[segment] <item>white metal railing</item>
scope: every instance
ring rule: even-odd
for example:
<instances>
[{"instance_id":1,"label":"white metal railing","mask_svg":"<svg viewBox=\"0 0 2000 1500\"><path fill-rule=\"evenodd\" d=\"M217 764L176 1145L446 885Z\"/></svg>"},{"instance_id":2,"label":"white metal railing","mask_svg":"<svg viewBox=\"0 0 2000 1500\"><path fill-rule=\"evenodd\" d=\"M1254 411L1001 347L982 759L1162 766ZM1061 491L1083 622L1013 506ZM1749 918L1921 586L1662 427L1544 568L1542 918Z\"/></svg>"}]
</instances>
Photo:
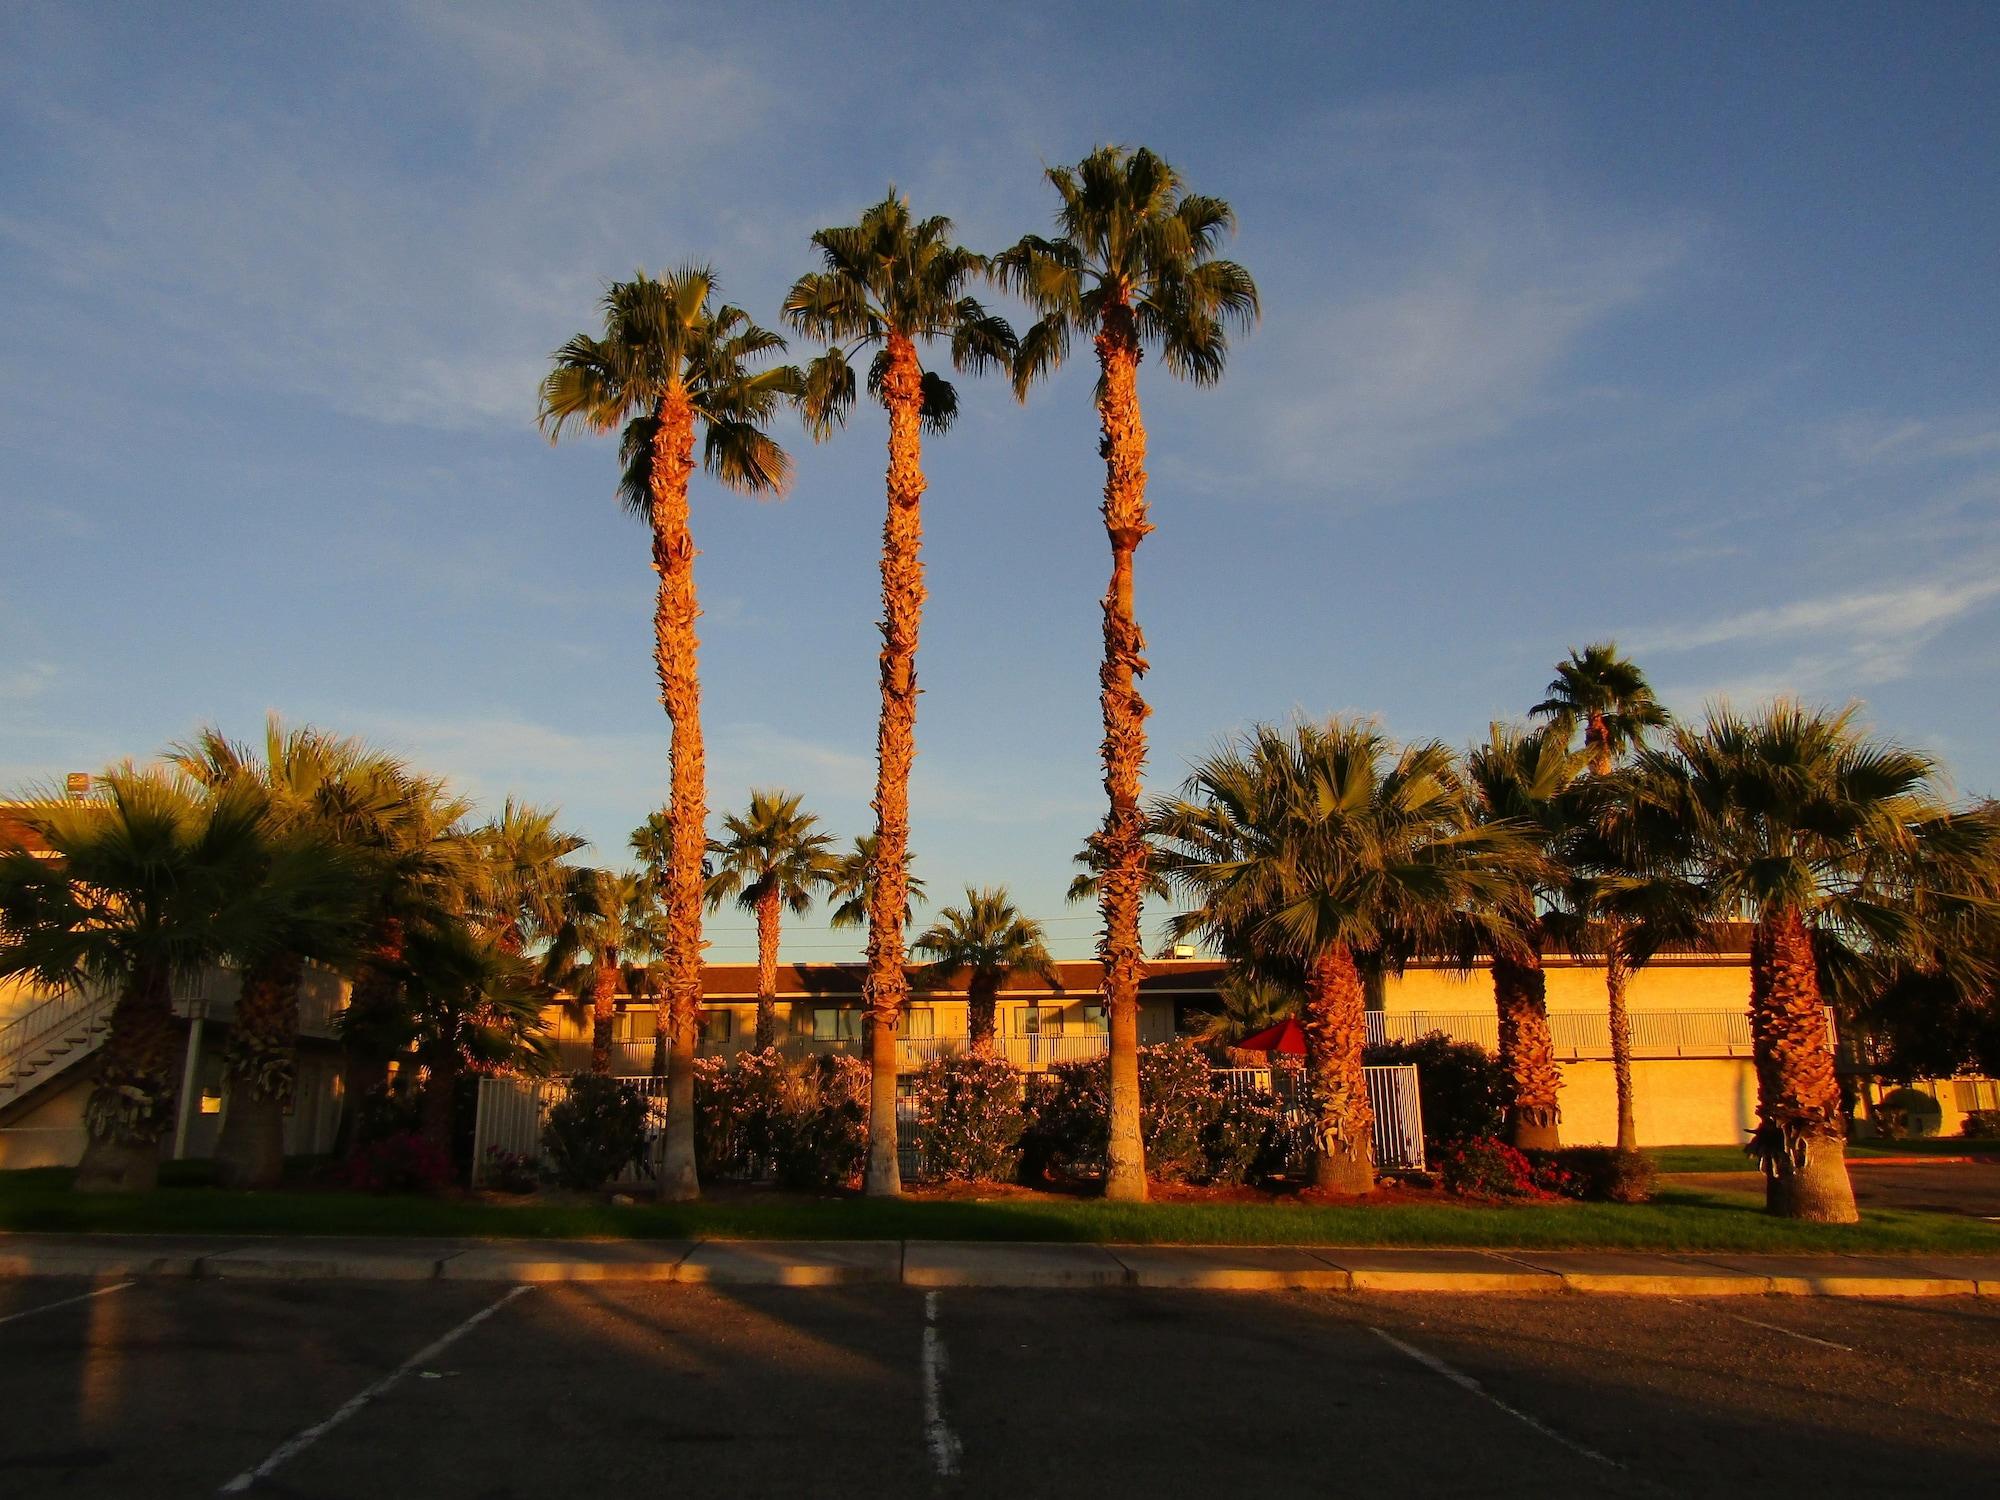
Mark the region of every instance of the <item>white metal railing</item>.
<instances>
[{"instance_id":1,"label":"white metal railing","mask_svg":"<svg viewBox=\"0 0 2000 1500\"><path fill-rule=\"evenodd\" d=\"M1752 1039L1747 1014L1741 1010L1629 1011L1633 1057L1746 1057L1752 1055ZM1489 1051L1498 1051L1498 1018L1493 1010L1482 1011L1368 1013L1368 1042L1411 1041L1431 1032L1443 1032L1454 1041L1475 1043ZM1551 1011L1548 1019L1558 1059L1603 1059L1611 1057L1609 1018L1603 1011Z\"/></svg>"},{"instance_id":2,"label":"white metal railing","mask_svg":"<svg viewBox=\"0 0 2000 1500\"><path fill-rule=\"evenodd\" d=\"M65 988L0 1028L0 1090L11 1090L29 1074L39 1070L37 1059L68 1037L84 1032L106 1019L115 1002L115 991L95 985L78 985Z\"/></svg>"},{"instance_id":3,"label":"white metal railing","mask_svg":"<svg viewBox=\"0 0 2000 1500\"><path fill-rule=\"evenodd\" d=\"M472 1180L476 1186L484 1176L490 1150L498 1149L539 1161L543 1158L542 1134L550 1108L570 1092L567 1080L481 1077L477 1093L473 1151ZM646 1146L640 1160L625 1167L613 1181L628 1185L653 1177L667 1106L665 1078L637 1077L621 1080L640 1092L647 1104Z\"/></svg>"},{"instance_id":4,"label":"white metal railing","mask_svg":"<svg viewBox=\"0 0 2000 1500\"><path fill-rule=\"evenodd\" d=\"M1373 1115L1373 1149L1377 1168L1419 1170L1425 1166L1421 1106L1416 1065L1403 1064L1363 1068ZM1216 1085L1235 1096L1266 1095L1295 1122L1303 1122L1309 1115L1309 1098L1302 1068L1282 1067L1215 1069Z\"/></svg>"}]
</instances>

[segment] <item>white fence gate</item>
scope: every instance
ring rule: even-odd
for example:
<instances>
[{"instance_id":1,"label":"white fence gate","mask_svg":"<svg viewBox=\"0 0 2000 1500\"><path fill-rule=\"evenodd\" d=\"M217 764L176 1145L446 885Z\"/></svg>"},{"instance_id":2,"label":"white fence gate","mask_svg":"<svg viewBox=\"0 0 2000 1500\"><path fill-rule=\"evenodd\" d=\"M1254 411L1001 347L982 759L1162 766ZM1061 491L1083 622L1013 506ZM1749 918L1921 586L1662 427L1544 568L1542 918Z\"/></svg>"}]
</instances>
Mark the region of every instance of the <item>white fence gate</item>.
<instances>
[{"instance_id":1,"label":"white fence gate","mask_svg":"<svg viewBox=\"0 0 2000 1500\"><path fill-rule=\"evenodd\" d=\"M1375 1166L1383 1170L1423 1170L1425 1162L1420 1098L1415 1064L1388 1065L1363 1068L1373 1114L1373 1147ZM1288 1067L1216 1069L1217 1085L1236 1095L1267 1094L1291 1118L1302 1121L1307 1113L1303 1069Z\"/></svg>"}]
</instances>

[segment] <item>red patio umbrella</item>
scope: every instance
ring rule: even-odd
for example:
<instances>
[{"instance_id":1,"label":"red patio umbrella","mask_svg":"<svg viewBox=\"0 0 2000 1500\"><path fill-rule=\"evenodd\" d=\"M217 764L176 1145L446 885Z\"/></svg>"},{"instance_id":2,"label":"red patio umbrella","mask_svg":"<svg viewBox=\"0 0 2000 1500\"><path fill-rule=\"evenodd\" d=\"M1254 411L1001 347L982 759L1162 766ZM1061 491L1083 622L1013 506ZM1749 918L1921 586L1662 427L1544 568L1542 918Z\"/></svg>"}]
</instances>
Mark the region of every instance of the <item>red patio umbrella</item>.
<instances>
[{"instance_id":1,"label":"red patio umbrella","mask_svg":"<svg viewBox=\"0 0 2000 1500\"><path fill-rule=\"evenodd\" d=\"M1295 1019L1288 1018L1282 1022L1253 1034L1233 1044L1239 1050L1302 1056L1306 1053L1306 1041L1303 1031Z\"/></svg>"}]
</instances>

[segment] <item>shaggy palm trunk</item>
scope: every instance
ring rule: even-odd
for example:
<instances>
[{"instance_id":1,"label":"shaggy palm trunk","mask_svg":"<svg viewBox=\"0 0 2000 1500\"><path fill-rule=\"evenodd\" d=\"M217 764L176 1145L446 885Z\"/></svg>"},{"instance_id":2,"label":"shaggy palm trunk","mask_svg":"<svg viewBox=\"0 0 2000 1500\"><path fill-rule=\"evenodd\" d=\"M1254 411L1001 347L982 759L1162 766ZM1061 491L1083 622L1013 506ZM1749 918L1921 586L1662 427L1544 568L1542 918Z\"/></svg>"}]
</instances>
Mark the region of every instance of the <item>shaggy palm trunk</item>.
<instances>
[{"instance_id":1,"label":"shaggy palm trunk","mask_svg":"<svg viewBox=\"0 0 2000 1500\"><path fill-rule=\"evenodd\" d=\"M86 1111L87 1141L73 1185L78 1192L146 1192L157 1186L160 1142L173 1123L176 1088L177 1034L168 975L163 968L133 973L116 1002Z\"/></svg>"},{"instance_id":2,"label":"shaggy palm trunk","mask_svg":"<svg viewBox=\"0 0 2000 1500\"><path fill-rule=\"evenodd\" d=\"M1499 1058L1510 1084L1506 1123L1510 1143L1522 1150L1555 1150L1558 1146L1560 1074L1555 1059L1545 1000L1546 983L1539 951L1531 945L1513 953L1495 954L1491 966L1498 1020Z\"/></svg>"},{"instance_id":3,"label":"shaggy palm trunk","mask_svg":"<svg viewBox=\"0 0 2000 1500\"><path fill-rule=\"evenodd\" d=\"M1785 909L1766 914L1753 931L1751 1025L1759 1091L1759 1128L1751 1142L1767 1177L1767 1208L1772 1214L1820 1222L1853 1223L1859 1218L1844 1158L1845 1138L1839 1091L1811 933L1798 910Z\"/></svg>"},{"instance_id":4,"label":"shaggy palm trunk","mask_svg":"<svg viewBox=\"0 0 2000 1500\"><path fill-rule=\"evenodd\" d=\"M759 953L757 1006L755 1029L755 1049L761 1052L776 1046L776 1009L777 975L780 934L780 893L774 880L770 889L764 892L757 901L756 916Z\"/></svg>"},{"instance_id":5,"label":"shaggy palm trunk","mask_svg":"<svg viewBox=\"0 0 2000 1500\"><path fill-rule=\"evenodd\" d=\"M440 1048L435 1055L426 1060L426 1079L419 1110L419 1130L448 1160L452 1160L452 1130L457 1079L463 1067L455 1048Z\"/></svg>"},{"instance_id":6,"label":"shaggy palm trunk","mask_svg":"<svg viewBox=\"0 0 2000 1500\"><path fill-rule=\"evenodd\" d=\"M659 1176L660 1196L676 1202L700 1196L694 1149L693 1070L697 1017L702 997L702 861L706 848L705 762L699 712L697 601L693 570L696 553L689 527L688 481L694 466L694 412L684 389L676 379L660 403L650 471L654 565L659 577L655 619L656 672L670 726L669 838L664 876L666 998L669 1029L668 1106Z\"/></svg>"},{"instance_id":7,"label":"shaggy palm trunk","mask_svg":"<svg viewBox=\"0 0 2000 1500\"><path fill-rule=\"evenodd\" d=\"M870 1196L897 1196L901 1190L896 1127L896 1029L907 991L903 929L908 898L908 785L915 753L914 728L917 693L915 662L925 592L921 560L921 499L925 489L920 446L921 372L911 340L891 334L881 392L889 423L889 460L881 574L884 609L880 663L881 704L878 737L876 876L869 890L867 964L863 995L870 1014L869 1046L871 1070L869 1145L865 1190Z\"/></svg>"},{"instance_id":8,"label":"shaggy palm trunk","mask_svg":"<svg viewBox=\"0 0 2000 1500\"><path fill-rule=\"evenodd\" d=\"M284 1162L284 1119L296 1092L298 997L303 971L302 960L295 954L279 954L245 970L225 1052L225 1110L215 1152L218 1183L227 1188L270 1189L281 1183Z\"/></svg>"},{"instance_id":9,"label":"shaggy palm trunk","mask_svg":"<svg viewBox=\"0 0 2000 1500\"><path fill-rule=\"evenodd\" d=\"M1366 1030L1365 988L1351 948L1338 942L1315 959L1307 969L1300 1018L1306 1044L1305 1072L1316 1117L1313 1183L1318 1189L1345 1194L1365 1194L1375 1186L1372 1159L1373 1115L1363 1064Z\"/></svg>"},{"instance_id":10,"label":"shaggy palm trunk","mask_svg":"<svg viewBox=\"0 0 2000 1500\"><path fill-rule=\"evenodd\" d=\"M997 979L975 974L968 983L968 1025L970 1049L975 1056L992 1057L997 1053L996 1039Z\"/></svg>"},{"instance_id":11,"label":"shaggy palm trunk","mask_svg":"<svg viewBox=\"0 0 2000 1500\"><path fill-rule=\"evenodd\" d=\"M1109 804L1099 839L1104 865L1100 878L1102 992L1108 1024L1110 1095L1105 1197L1137 1202L1147 1197L1138 1064L1138 992L1145 968L1139 921L1149 861L1141 799L1148 708L1136 685L1147 669L1143 635L1134 617L1133 554L1150 529L1145 498L1145 437L1136 384L1141 352L1131 307L1116 302L1106 310L1095 342L1102 378L1098 407L1106 466L1102 511L1112 555L1111 581L1102 600L1104 656L1100 669L1103 781Z\"/></svg>"},{"instance_id":12,"label":"shaggy palm trunk","mask_svg":"<svg viewBox=\"0 0 2000 1500\"><path fill-rule=\"evenodd\" d=\"M1631 1029L1627 1001L1627 988L1631 972L1621 932L1614 927L1608 935L1606 947L1606 983L1607 1009L1617 1108L1617 1151L1635 1154L1637 1147L1631 1063Z\"/></svg>"},{"instance_id":13,"label":"shaggy palm trunk","mask_svg":"<svg viewBox=\"0 0 2000 1500\"><path fill-rule=\"evenodd\" d=\"M615 959L606 957L595 963L592 972L592 1033L590 1071L595 1076L609 1076L612 1070L612 1055L616 1008L615 1001L619 976Z\"/></svg>"},{"instance_id":14,"label":"shaggy palm trunk","mask_svg":"<svg viewBox=\"0 0 2000 1500\"><path fill-rule=\"evenodd\" d=\"M342 1076L343 1109L335 1143L335 1155L349 1157L360 1143L362 1121L371 1101L387 1091L389 1061L406 1037L398 1013L399 980L396 975L404 953L404 932L401 920L392 917L383 919L355 977L341 1028L344 1053Z\"/></svg>"}]
</instances>

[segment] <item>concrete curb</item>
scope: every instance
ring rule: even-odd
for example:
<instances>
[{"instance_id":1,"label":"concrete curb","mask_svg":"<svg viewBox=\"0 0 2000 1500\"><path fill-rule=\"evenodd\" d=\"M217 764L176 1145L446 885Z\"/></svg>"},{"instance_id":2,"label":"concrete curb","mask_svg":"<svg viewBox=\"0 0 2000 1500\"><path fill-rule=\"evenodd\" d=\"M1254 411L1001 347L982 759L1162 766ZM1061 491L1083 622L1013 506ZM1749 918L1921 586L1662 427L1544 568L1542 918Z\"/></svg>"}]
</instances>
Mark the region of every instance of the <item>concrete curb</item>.
<instances>
[{"instance_id":1,"label":"concrete curb","mask_svg":"<svg viewBox=\"0 0 2000 1500\"><path fill-rule=\"evenodd\" d=\"M925 1288L1155 1288L1256 1291L1304 1289L1466 1295L1613 1295L1694 1298L1753 1295L1898 1298L2000 1295L2000 1256L1906 1255L1884 1256L1430 1249L1300 1246L1192 1246L916 1241L532 1241L0 1235L0 1278L31 1277L326 1281L634 1282L811 1287L896 1284Z\"/></svg>"}]
</instances>

